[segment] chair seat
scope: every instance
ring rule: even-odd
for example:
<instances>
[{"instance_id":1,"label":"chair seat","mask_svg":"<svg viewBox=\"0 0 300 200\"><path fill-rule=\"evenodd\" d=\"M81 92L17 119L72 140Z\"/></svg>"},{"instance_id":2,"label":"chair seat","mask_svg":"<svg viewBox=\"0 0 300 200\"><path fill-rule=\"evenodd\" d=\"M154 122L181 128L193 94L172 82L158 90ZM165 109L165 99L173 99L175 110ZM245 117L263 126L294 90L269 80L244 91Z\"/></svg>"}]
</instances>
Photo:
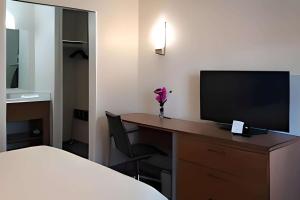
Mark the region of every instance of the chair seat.
<instances>
[{"instance_id":1,"label":"chair seat","mask_svg":"<svg viewBox=\"0 0 300 200\"><path fill-rule=\"evenodd\" d=\"M133 144L132 146L131 144L131 149L134 157L142 156L146 155L159 154L164 154L164 153L155 147L151 145L143 144Z\"/></svg>"}]
</instances>

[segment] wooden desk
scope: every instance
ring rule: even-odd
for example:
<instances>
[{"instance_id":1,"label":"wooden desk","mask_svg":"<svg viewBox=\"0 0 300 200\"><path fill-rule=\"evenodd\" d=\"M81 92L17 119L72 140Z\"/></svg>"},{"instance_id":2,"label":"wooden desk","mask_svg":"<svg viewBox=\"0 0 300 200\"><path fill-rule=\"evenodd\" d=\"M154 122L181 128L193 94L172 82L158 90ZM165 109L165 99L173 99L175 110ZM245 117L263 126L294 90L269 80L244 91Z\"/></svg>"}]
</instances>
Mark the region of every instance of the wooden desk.
<instances>
[{"instance_id":1,"label":"wooden desk","mask_svg":"<svg viewBox=\"0 0 300 200\"><path fill-rule=\"evenodd\" d=\"M300 190L298 189L300 184L300 142L299 137L272 132L265 135L253 136L249 138L238 136L233 136L229 131L223 130L210 123L204 123L173 119L160 119L157 115L141 114L130 114L122 115L122 120L139 126L171 133L173 136L173 161L174 165L173 178L173 199L182 200L228 200L241 200L281 200L285 199L292 200L296 200L300 199Z\"/></svg>"}]
</instances>

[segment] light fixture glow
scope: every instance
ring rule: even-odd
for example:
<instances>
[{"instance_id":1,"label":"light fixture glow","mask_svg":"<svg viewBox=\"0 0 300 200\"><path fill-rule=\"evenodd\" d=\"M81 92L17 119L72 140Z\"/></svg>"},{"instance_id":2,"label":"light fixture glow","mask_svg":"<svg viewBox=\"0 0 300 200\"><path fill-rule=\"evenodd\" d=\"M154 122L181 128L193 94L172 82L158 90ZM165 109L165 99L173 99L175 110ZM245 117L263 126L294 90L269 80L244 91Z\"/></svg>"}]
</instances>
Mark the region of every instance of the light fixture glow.
<instances>
[{"instance_id":1,"label":"light fixture glow","mask_svg":"<svg viewBox=\"0 0 300 200\"><path fill-rule=\"evenodd\" d=\"M15 19L14 17L10 11L6 11L6 28L9 29L16 29Z\"/></svg>"},{"instance_id":2,"label":"light fixture glow","mask_svg":"<svg viewBox=\"0 0 300 200\"><path fill-rule=\"evenodd\" d=\"M154 24L153 28L152 29L150 37L151 37L151 43L152 43L155 50L155 53L161 55L165 55L167 47L169 47L171 46L175 39L175 34L174 30L172 26L165 17L160 17Z\"/></svg>"},{"instance_id":3,"label":"light fixture glow","mask_svg":"<svg viewBox=\"0 0 300 200\"><path fill-rule=\"evenodd\" d=\"M167 28L167 24L166 20L162 19L160 19L155 25L153 28L151 36L154 45L155 51L155 53L161 55L165 55L166 47L166 42L167 32L166 34Z\"/></svg>"}]
</instances>

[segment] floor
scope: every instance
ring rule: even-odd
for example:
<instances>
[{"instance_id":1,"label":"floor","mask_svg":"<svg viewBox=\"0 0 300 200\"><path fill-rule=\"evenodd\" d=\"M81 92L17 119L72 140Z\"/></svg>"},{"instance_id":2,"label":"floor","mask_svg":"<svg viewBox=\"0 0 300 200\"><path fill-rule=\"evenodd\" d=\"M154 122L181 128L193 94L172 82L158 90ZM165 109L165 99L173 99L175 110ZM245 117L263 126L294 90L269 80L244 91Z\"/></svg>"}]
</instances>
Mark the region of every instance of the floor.
<instances>
[{"instance_id":1,"label":"floor","mask_svg":"<svg viewBox=\"0 0 300 200\"><path fill-rule=\"evenodd\" d=\"M134 162L128 162L130 163L121 164L109 167L112 169L128 176L133 177L136 175L135 172L135 168L136 166ZM159 191L161 191L161 184L153 181L141 178L140 181L145 183L153 187Z\"/></svg>"},{"instance_id":2,"label":"floor","mask_svg":"<svg viewBox=\"0 0 300 200\"><path fill-rule=\"evenodd\" d=\"M88 144L80 142L81 141L71 140L69 141L67 141L63 143L63 150L67 151L71 153L75 154L84 158L88 158Z\"/></svg>"}]
</instances>

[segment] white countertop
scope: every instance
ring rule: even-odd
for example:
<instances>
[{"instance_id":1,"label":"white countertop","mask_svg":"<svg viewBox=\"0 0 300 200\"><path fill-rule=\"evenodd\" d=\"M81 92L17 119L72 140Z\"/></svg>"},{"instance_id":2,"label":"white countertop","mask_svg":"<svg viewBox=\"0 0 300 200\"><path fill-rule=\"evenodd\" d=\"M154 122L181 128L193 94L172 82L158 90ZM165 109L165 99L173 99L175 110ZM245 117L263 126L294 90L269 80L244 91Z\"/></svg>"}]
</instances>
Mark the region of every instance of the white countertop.
<instances>
[{"instance_id":1,"label":"white countertop","mask_svg":"<svg viewBox=\"0 0 300 200\"><path fill-rule=\"evenodd\" d=\"M6 103L19 103L30 102L47 101L51 101L51 94L48 92L44 92L30 91L19 89L7 89L6 96Z\"/></svg>"}]
</instances>

